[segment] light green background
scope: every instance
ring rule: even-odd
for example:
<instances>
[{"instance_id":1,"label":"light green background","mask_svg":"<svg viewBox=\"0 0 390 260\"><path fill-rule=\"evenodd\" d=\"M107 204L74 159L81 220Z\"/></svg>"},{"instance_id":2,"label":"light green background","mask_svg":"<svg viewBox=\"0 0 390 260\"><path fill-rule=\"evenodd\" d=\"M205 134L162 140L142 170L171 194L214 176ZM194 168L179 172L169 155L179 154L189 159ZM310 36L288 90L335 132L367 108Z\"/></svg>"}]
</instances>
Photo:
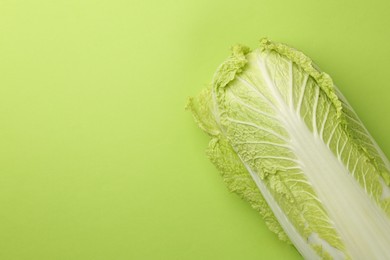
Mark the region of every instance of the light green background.
<instances>
[{"instance_id":1,"label":"light green background","mask_svg":"<svg viewBox=\"0 0 390 260\"><path fill-rule=\"evenodd\" d=\"M309 55L329 74L350 101L386 154L390 156L389 120L390 102L390 30L389 1L325 1L313 0L277 1L273 0L241 1L215 1L51 0L0 0L0 260L24 259L33 260L164 259L301 259L295 249L279 241L265 226L260 216L236 196L228 192L216 170L207 159L204 152L208 139L195 125L189 113L183 110L187 97L195 94L209 82L216 67L229 53L229 47L237 42L256 47L259 38L266 36L273 40L288 43Z\"/></svg>"}]
</instances>

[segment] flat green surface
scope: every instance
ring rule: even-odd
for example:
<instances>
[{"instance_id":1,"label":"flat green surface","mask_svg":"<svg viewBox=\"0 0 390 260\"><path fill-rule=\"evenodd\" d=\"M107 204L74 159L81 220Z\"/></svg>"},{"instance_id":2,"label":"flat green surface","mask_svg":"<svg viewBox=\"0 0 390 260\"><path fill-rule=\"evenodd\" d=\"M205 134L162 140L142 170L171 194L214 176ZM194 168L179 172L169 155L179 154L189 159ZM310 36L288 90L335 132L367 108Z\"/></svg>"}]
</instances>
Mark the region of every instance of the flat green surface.
<instances>
[{"instance_id":1,"label":"flat green surface","mask_svg":"<svg viewBox=\"0 0 390 260\"><path fill-rule=\"evenodd\" d=\"M198 93L210 80L217 66L228 55L231 44L244 43L256 48L258 39L265 36L294 46L313 58L317 64L332 76L386 154L390 156L389 120L390 102L390 32L389 1L300 1L208 1L59 0L0 0L0 259L19 260L179 259L301 259L295 249L279 241L265 226L260 216L236 196L228 192L216 170L207 159L204 152L208 139L194 124L190 114L183 110L187 97Z\"/></svg>"}]
</instances>

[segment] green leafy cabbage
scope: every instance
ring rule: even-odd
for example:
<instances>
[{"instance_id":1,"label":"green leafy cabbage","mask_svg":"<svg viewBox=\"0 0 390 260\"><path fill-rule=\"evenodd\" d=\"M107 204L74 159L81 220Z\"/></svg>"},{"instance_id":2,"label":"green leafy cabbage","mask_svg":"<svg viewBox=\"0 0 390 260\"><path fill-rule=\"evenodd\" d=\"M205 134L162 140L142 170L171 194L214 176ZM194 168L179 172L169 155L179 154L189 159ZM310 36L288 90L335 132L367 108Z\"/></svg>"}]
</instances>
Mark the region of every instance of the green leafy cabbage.
<instances>
[{"instance_id":1,"label":"green leafy cabbage","mask_svg":"<svg viewBox=\"0 0 390 260\"><path fill-rule=\"evenodd\" d=\"M246 200L262 215L270 229L286 242L291 242L306 259L390 259L390 163L327 74L319 70L310 59L302 53L286 45L263 39L259 48L252 51L243 45L233 47L231 56L217 69L211 85L189 101L188 107L192 112L197 123L211 138L207 151L208 156L220 171L228 188Z\"/></svg>"}]
</instances>

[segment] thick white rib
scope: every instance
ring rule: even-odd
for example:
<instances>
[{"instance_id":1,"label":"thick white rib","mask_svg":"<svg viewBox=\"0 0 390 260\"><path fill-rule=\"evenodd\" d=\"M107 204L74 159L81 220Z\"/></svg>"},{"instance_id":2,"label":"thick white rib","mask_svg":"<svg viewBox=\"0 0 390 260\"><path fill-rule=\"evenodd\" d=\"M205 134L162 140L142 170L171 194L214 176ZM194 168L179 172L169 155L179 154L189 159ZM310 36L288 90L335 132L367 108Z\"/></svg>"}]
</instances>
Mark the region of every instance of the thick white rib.
<instances>
[{"instance_id":1,"label":"thick white rib","mask_svg":"<svg viewBox=\"0 0 390 260\"><path fill-rule=\"evenodd\" d=\"M334 224L337 231L340 235L346 247L348 254L354 259L390 259L390 225L386 215L366 193L360 186L356 179L353 178L350 172L336 156L331 151L321 139L314 136L303 121L299 118L288 117L291 119L289 131L291 140L291 145L297 157L302 162L302 170L312 185L315 191Z\"/></svg>"}]
</instances>

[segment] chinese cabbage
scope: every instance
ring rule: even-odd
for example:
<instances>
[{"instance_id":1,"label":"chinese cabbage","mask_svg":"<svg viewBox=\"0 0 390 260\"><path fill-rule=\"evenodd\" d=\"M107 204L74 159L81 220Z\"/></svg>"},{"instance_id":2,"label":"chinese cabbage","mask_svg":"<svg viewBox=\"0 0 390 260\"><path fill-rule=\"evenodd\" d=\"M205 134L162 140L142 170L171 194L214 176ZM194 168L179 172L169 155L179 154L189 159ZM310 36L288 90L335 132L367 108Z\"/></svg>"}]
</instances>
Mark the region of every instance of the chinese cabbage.
<instances>
[{"instance_id":1,"label":"chinese cabbage","mask_svg":"<svg viewBox=\"0 0 390 260\"><path fill-rule=\"evenodd\" d=\"M211 138L207 151L208 156L221 173L225 182L230 190L237 193L262 215L270 229L283 241L291 242L306 259L390 259L390 163L328 75L318 69L310 59L302 53L286 45L263 39L259 48L252 50L240 45L233 47L231 56L217 69L211 85L189 101L188 107L192 112L197 123Z\"/></svg>"}]
</instances>

